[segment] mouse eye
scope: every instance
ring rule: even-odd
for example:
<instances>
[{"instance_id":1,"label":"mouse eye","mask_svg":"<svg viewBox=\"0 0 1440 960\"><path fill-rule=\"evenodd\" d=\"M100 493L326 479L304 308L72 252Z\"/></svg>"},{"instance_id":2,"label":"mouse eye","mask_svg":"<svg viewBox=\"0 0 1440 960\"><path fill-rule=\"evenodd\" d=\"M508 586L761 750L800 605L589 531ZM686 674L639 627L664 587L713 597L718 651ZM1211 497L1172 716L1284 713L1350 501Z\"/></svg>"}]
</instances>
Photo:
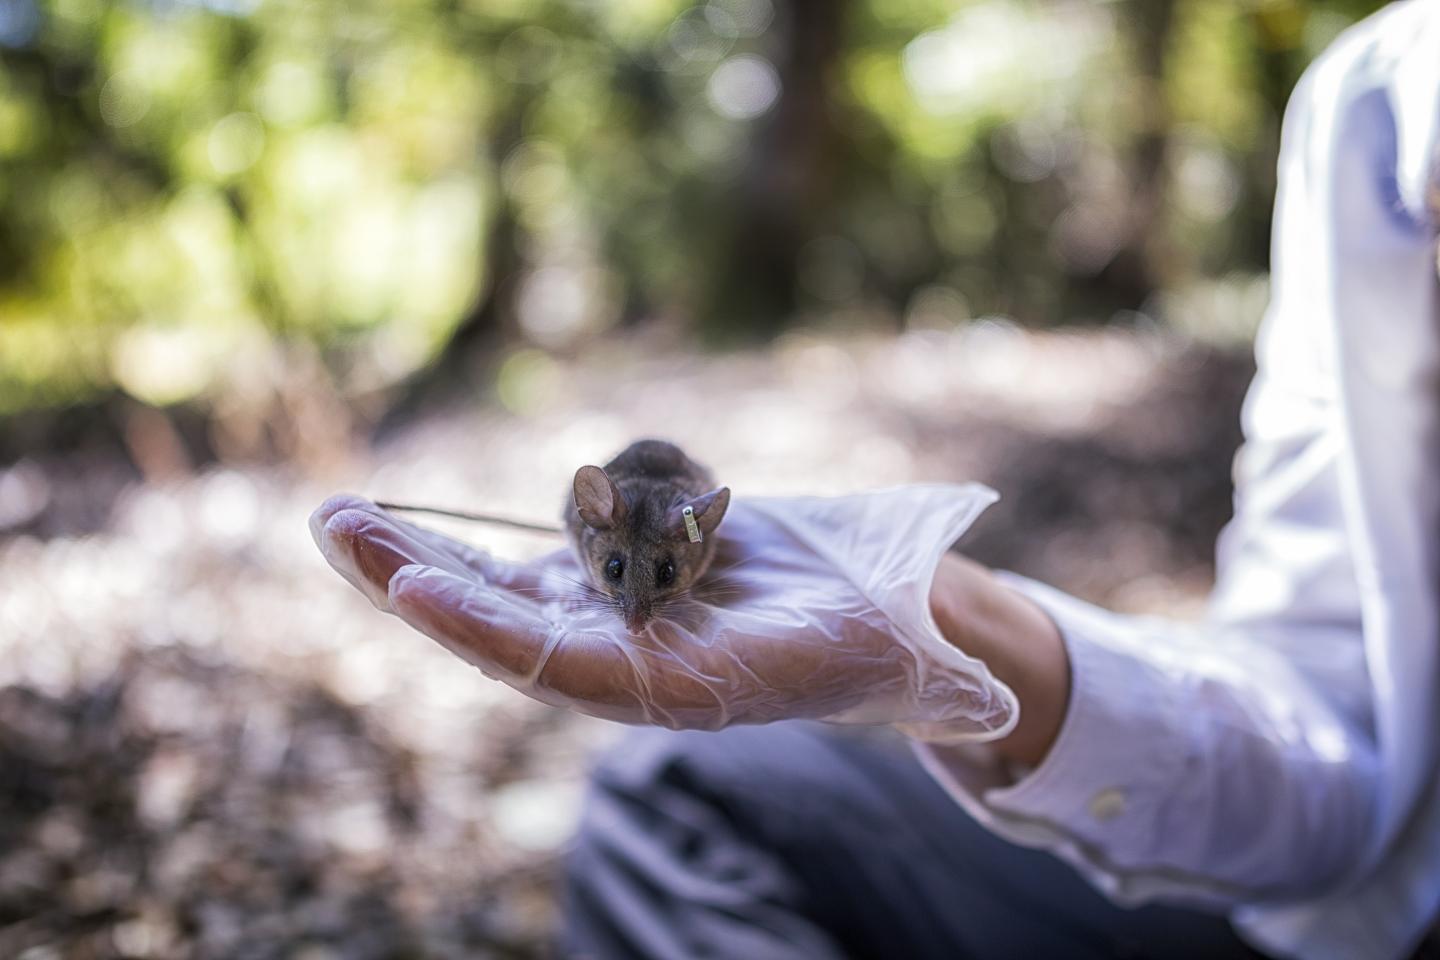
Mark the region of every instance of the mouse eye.
<instances>
[{"instance_id":1,"label":"mouse eye","mask_svg":"<svg viewBox=\"0 0 1440 960\"><path fill-rule=\"evenodd\" d=\"M607 576L612 580L618 581L621 577L625 566L619 557L612 557L606 565L605 570Z\"/></svg>"},{"instance_id":2,"label":"mouse eye","mask_svg":"<svg viewBox=\"0 0 1440 960\"><path fill-rule=\"evenodd\" d=\"M673 562L669 560L665 560L658 565L656 575L657 584L661 586L668 586L673 583L675 575L675 568Z\"/></svg>"}]
</instances>

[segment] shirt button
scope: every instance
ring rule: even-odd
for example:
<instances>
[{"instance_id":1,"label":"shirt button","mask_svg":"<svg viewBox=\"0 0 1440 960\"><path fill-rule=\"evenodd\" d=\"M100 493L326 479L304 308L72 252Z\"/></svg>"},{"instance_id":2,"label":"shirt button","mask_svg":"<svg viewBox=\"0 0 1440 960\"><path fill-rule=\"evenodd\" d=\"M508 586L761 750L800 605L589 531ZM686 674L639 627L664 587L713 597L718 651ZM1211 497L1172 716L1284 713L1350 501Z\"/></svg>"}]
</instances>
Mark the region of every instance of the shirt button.
<instances>
[{"instance_id":1,"label":"shirt button","mask_svg":"<svg viewBox=\"0 0 1440 960\"><path fill-rule=\"evenodd\" d=\"M1092 816L1098 821L1104 822L1114 819L1123 813L1125 808L1125 796L1121 790L1111 788L1098 793L1090 800L1089 809Z\"/></svg>"}]
</instances>

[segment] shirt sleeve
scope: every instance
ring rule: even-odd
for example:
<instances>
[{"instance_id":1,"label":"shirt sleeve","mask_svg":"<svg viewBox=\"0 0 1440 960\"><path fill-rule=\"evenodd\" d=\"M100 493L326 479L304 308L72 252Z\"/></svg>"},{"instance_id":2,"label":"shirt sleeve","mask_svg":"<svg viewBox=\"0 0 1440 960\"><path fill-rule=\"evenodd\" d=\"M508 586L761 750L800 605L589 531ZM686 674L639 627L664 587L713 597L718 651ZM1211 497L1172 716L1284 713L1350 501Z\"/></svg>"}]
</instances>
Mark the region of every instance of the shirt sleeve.
<instances>
[{"instance_id":1,"label":"shirt sleeve","mask_svg":"<svg viewBox=\"0 0 1440 960\"><path fill-rule=\"evenodd\" d=\"M922 762L979 821L1017 843L1048 849L1077 866L1094 884L1120 903L1162 898L1223 904L1297 902L1344 887L1369 865L1384 784L1353 546L1354 521L1342 490L1348 450L1337 380L1336 323L1377 331L1375 324L1429 324L1435 229L1422 208L1433 177L1435 133L1401 117L1397 59L1411 38L1373 28L1355 33L1310 68L1291 100L1283 129L1272 261L1272 301L1257 344L1259 373L1246 401L1236 516L1220 541L1221 574L1209 619L1197 624L1117 615L1013 574L1004 579L1050 614L1064 639L1073 670L1070 702L1059 735L1043 762L1033 770L1002 770L975 748L919 746ZM1369 282L1368 315L1346 318L1333 291ZM1364 264L1336 252L1364 247ZM1410 62L1433 63L1433 51L1417 50Z\"/></svg>"},{"instance_id":2,"label":"shirt sleeve","mask_svg":"<svg viewBox=\"0 0 1440 960\"><path fill-rule=\"evenodd\" d=\"M1307 678L1273 650L1235 634L1160 620L1115 615L1027 579L1004 574L1005 581L1044 608L1058 625L1069 652L1072 676L1071 700L1060 733L1041 765L1018 776L973 762L973 753L933 746L919 748L929 768L983 824L1017 843L1051 849L1080 868L1095 884L1119 902L1139 902L1158 897L1219 903L1303 897L1341 879L1369 836L1377 767L1370 737L1316 692Z\"/></svg>"}]
</instances>

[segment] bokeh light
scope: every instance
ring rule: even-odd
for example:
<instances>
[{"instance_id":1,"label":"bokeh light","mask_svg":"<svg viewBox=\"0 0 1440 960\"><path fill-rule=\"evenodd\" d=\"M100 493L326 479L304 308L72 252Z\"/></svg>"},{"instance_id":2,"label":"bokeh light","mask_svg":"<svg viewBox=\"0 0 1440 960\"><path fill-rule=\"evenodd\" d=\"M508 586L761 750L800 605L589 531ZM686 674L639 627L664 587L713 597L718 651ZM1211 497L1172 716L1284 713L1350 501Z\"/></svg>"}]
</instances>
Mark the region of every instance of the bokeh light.
<instances>
[{"instance_id":1,"label":"bokeh light","mask_svg":"<svg viewBox=\"0 0 1440 960\"><path fill-rule=\"evenodd\" d=\"M707 93L710 104L721 115L734 120L750 120L762 115L775 105L781 93L781 82L775 67L762 57L748 54L729 58L718 66L712 74L707 85Z\"/></svg>"}]
</instances>

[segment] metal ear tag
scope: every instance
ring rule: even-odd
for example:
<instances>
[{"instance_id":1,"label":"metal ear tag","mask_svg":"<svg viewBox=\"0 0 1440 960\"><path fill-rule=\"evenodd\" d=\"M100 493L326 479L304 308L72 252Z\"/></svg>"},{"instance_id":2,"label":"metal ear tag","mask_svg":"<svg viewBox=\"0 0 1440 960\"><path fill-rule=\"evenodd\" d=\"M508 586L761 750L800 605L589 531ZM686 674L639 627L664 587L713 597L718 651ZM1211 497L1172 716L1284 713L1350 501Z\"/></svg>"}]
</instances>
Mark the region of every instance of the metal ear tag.
<instances>
[{"instance_id":1,"label":"metal ear tag","mask_svg":"<svg viewBox=\"0 0 1440 960\"><path fill-rule=\"evenodd\" d=\"M687 505L683 508L682 513L688 538L691 543L699 543L703 541L703 536L694 517L694 511L692 506Z\"/></svg>"}]
</instances>

